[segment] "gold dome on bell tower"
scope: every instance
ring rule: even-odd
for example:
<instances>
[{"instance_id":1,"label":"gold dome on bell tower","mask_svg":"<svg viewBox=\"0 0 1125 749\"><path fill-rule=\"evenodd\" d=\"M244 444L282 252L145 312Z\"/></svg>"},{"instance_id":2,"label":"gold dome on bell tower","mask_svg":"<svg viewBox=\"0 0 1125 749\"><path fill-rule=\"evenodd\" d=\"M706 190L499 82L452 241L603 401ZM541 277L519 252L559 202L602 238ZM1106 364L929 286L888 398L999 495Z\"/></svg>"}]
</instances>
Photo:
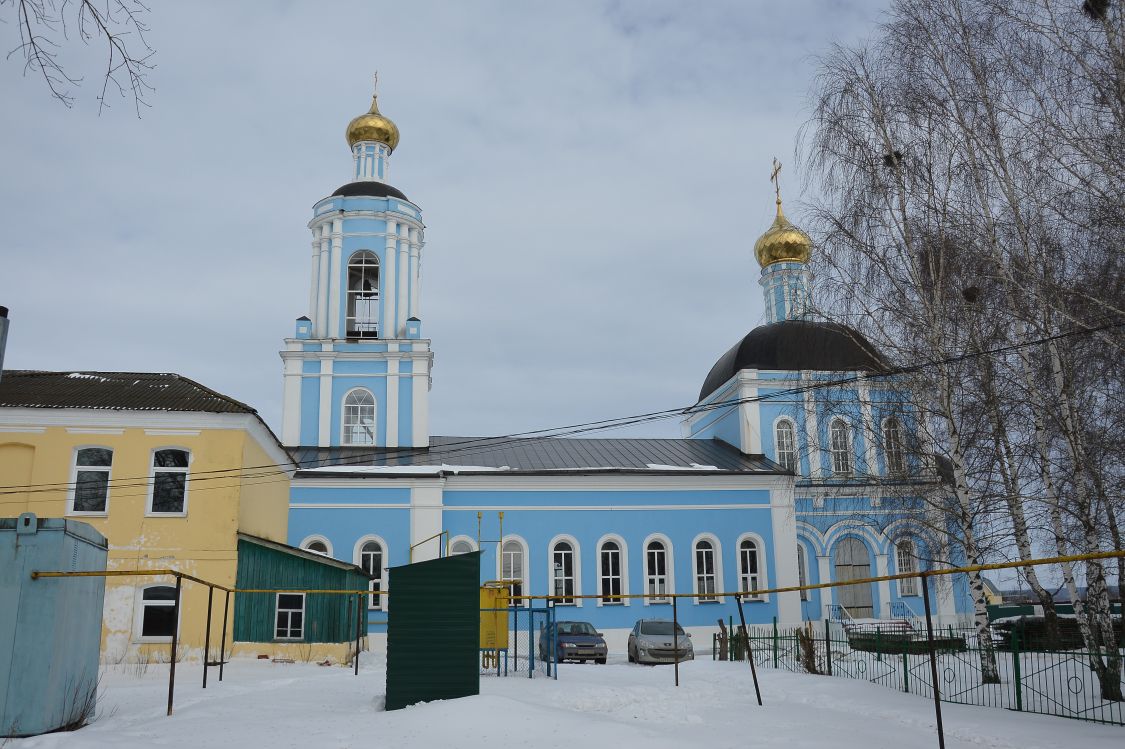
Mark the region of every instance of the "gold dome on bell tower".
<instances>
[{"instance_id":1,"label":"gold dome on bell tower","mask_svg":"<svg viewBox=\"0 0 1125 749\"><path fill-rule=\"evenodd\" d=\"M399 129L393 121L381 114L378 107L376 91L373 95L371 106L369 111L352 119L349 123L346 130L346 137L350 147L361 141L372 141L385 143L392 152L397 147L400 137ZM378 77L376 73L375 81L377 86Z\"/></svg>"},{"instance_id":2,"label":"gold dome on bell tower","mask_svg":"<svg viewBox=\"0 0 1125 749\"><path fill-rule=\"evenodd\" d=\"M783 213L780 195L779 178L781 164L774 158L774 168L770 179L775 183L777 214L773 224L756 242L754 250L759 265L764 268L775 263L784 262L809 263L813 243L807 234L788 220Z\"/></svg>"}]
</instances>

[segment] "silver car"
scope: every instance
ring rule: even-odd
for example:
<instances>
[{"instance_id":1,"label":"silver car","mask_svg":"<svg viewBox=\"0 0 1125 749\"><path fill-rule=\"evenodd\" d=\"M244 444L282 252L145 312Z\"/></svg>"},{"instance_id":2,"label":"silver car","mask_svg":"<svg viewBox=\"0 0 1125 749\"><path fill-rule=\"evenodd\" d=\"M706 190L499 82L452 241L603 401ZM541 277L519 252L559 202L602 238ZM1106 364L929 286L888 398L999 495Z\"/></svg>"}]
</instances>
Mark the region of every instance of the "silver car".
<instances>
[{"instance_id":1,"label":"silver car","mask_svg":"<svg viewBox=\"0 0 1125 749\"><path fill-rule=\"evenodd\" d=\"M689 634L671 620L651 619L644 619L636 622L628 638L628 658L630 662L645 663L672 663L676 660L685 661L694 659L694 652Z\"/></svg>"}]
</instances>

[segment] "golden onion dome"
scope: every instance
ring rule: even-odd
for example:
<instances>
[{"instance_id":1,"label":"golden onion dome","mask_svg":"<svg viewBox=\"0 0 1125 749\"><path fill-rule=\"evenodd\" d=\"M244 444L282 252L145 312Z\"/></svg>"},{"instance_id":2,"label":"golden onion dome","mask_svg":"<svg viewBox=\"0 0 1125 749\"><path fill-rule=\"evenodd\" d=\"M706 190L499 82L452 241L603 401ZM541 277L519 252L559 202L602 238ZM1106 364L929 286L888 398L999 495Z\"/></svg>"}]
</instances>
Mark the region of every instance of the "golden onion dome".
<instances>
[{"instance_id":1,"label":"golden onion dome","mask_svg":"<svg viewBox=\"0 0 1125 749\"><path fill-rule=\"evenodd\" d=\"M812 241L806 233L791 223L783 214L781 200L777 199L777 215L771 227L757 240L754 250L759 265L764 268L775 263L784 262L809 263Z\"/></svg>"},{"instance_id":2,"label":"golden onion dome","mask_svg":"<svg viewBox=\"0 0 1125 749\"><path fill-rule=\"evenodd\" d=\"M361 141L373 141L385 143L393 153L399 141L400 135L397 126L388 118L382 115L377 106L377 95L372 98L372 103L369 111L351 120L346 129L346 136L349 146Z\"/></svg>"}]
</instances>

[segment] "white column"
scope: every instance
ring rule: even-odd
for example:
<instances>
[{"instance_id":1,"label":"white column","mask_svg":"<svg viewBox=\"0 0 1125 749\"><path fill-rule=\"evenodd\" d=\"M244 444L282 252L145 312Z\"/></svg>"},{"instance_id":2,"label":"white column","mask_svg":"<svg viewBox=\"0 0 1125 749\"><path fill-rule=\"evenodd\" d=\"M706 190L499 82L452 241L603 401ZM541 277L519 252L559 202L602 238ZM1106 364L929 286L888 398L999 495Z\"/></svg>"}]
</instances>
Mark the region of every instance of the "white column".
<instances>
[{"instance_id":1,"label":"white column","mask_svg":"<svg viewBox=\"0 0 1125 749\"><path fill-rule=\"evenodd\" d=\"M429 443L428 419L429 363L428 358L413 358L412 391L412 447L427 447Z\"/></svg>"},{"instance_id":2,"label":"white column","mask_svg":"<svg viewBox=\"0 0 1125 749\"><path fill-rule=\"evenodd\" d=\"M315 238L311 244L311 251L310 295L307 314L312 321L312 328L313 334L315 337L318 323L318 300L320 255L319 250L319 243Z\"/></svg>"},{"instance_id":3,"label":"white column","mask_svg":"<svg viewBox=\"0 0 1125 749\"><path fill-rule=\"evenodd\" d=\"M418 229L410 229L410 267L411 287L409 317L420 318L419 296L420 288L420 247L419 243L420 239Z\"/></svg>"},{"instance_id":4,"label":"white column","mask_svg":"<svg viewBox=\"0 0 1125 749\"><path fill-rule=\"evenodd\" d=\"M331 272L329 302L330 307L329 318L329 332L327 337L336 338L343 337L340 323L342 263L342 218L336 218L331 223L331 241L330 252L331 260L330 264Z\"/></svg>"},{"instance_id":5,"label":"white column","mask_svg":"<svg viewBox=\"0 0 1125 749\"><path fill-rule=\"evenodd\" d=\"M783 489L774 489L770 491L770 510L772 525L773 547L773 562L777 587L800 586L797 562L797 542L794 493L792 485ZM772 594L777 598L778 619L779 623L798 624L802 621L800 592Z\"/></svg>"},{"instance_id":6,"label":"white column","mask_svg":"<svg viewBox=\"0 0 1125 749\"><path fill-rule=\"evenodd\" d=\"M397 243L397 223L389 219L386 223L385 249L384 288L384 294L382 300L382 313L379 334L380 338L394 338L398 336L395 331L396 309L396 277Z\"/></svg>"},{"instance_id":7,"label":"white column","mask_svg":"<svg viewBox=\"0 0 1125 749\"><path fill-rule=\"evenodd\" d=\"M831 559L830 555L817 555L819 583L827 583L833 581ZM830 608L833 598L833 588L820 588L821 612L821 619L826 619L830 618Z\"/></svg>"},{"instance_id":8,"label":"white column","mask_svg":"<svg viewBox=\"0 0 1125 749\"><path fill-rule=\"evenodd\" d=\"M399 226L398 254L398 298L396 306L397 311L394 337L401 338L405 337L405 329L408 307L408 299L410 291L409 268L409 243L408 239L409 227L403 224Z\"/></svg>"},{"instance_id":9,"label":"white column","mask_svg":"<svg viewBox=\"0 0 1125 749\"><path fill-rule=\"evenodd\" d=\"M320 376L318 445L323 447L331 445L331 419L333 410L332 403L333 360L326 358L320 360L321 369Z\"/></svg>"},{"instance_id":10,"label":"white column","mask_svg":"<svg viewBox=\"0 0 1125 749\"><path fill-rule=\"evenodd\" d=\"M744 452L750 454L762 454L762 429L759 403L755 400L750 400L739 405L741 430L741 442L740 449ZM758 387L742 386L736 391L740 400L754 399L758 395Z\"/></svg>"},{"instance_id":11,"label":"white column","mask_svg":"<svg viewBox=\"0 0 1125 749\"><path fill-rule=\"evenodd\" d=\"M297 358L286 358L283 362L283 408L282 439L283 445L292 446L300 444L300 401L302 360Z\"/></svg>"},{"instance_id":12,"label":"white column","mask_svg":"<svg viewBox=\"0 0 1125 749\"><path fill-rule=\"evenodd\" d=\"M878 590L880 601L880 608L876 615L880 618L889 618L890 612L891 590L890 581L884 580L878 582ZM876 565L876 576L882 577L889 574L888 555L875 553Z\"/></svg>"},{"instance_id":13,"label":"white column","mask_svg":"<svg viewBox=\"0 0 1125 749\"><path fill-rule=\"evenodd\" d=\"M385 413L386 423L386 447L399 447L399 358L389 358L387 361L388 371L386 382L387 393Z\"/></svg>"},{"instance_id":14,"label":"white column","mask_svg":"<svg viewBox=\"0 0 1125 749\"><path fill-rule=\"evenodd\" d=\"M326 338L328 329L329 265L330 260L328 230L329 224L325 223L320 226L319 249L319 259L317 312L315 324L316 338Z\"/></svg>"}]
</instances>

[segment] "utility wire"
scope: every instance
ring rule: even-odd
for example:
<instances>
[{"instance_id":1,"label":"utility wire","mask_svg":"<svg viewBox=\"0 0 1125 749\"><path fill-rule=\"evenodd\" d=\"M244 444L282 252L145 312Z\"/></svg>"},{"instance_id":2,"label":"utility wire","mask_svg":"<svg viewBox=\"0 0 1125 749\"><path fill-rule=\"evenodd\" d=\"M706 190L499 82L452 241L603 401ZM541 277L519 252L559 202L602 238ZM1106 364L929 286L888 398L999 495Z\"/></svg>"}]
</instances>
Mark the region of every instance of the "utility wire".
<instances>
[{"instance_id":1,"label":"utility wire","mask_svg":"<svg viewBox=\"0 0 1125 749\"><path fill-rule=\"evenodd\" d=\"M351 465L362 466L377 458L396 460L433 452L444 458L468 451L489 452L527 440L545 440L663 420L687 413L700 413L750 403L778 400L816 390L834 388L863 381L891 378L924 370L933 367L954 364L982 356L1007 353L1057 340L1125 327L1125 320L1117 320L1096 326L1080 328L1029 341L1019 342L912 365L817 382L761 395L674 408L627 416L489 437L472 438L437 446L392 451L382 448L339 459L324 458L187 473L192 484L231 478L251 479L284 474L286 481L290 470L327 463L334 467ZM76 487L77 481L34 484L0 486L0 495L42 493L68 491ZM147 488L152 480L148 475L110 480L110 488ZM239 484L230 484L213 487L202 487L196 490L230 488ZM385 465L390 468L407 466Z\"/></svg>"}]
</instances>

